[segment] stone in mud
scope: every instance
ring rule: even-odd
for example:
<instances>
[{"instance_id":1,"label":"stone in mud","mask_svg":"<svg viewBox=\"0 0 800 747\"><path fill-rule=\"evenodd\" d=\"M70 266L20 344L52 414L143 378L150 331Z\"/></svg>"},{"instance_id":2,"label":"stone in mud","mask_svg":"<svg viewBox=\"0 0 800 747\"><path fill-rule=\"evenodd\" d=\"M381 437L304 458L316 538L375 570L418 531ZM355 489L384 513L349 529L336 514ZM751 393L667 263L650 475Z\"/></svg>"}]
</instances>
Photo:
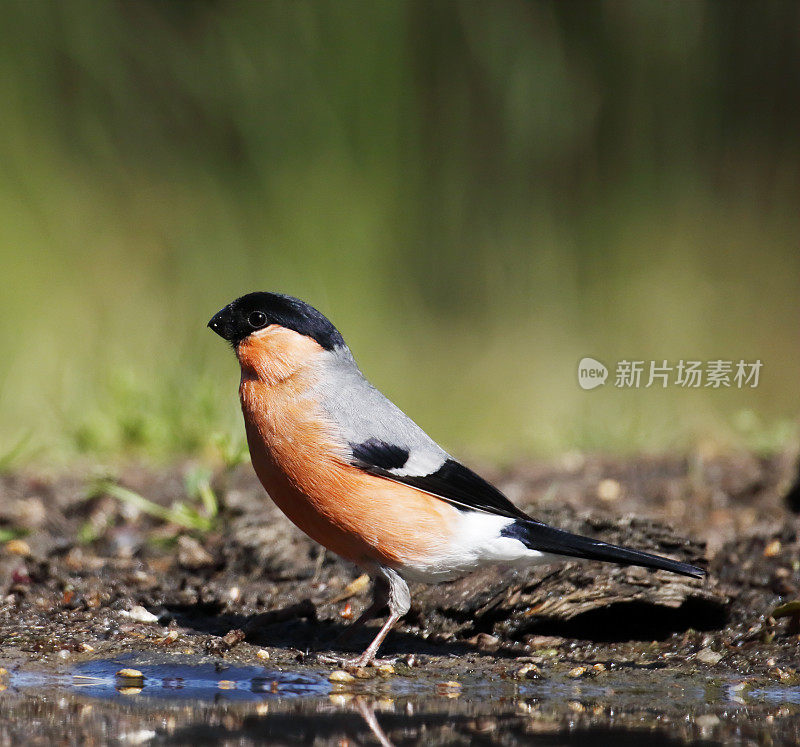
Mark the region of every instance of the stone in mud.
<instances>
[{"instance_id":1,"label":"stone in mud","mask_svg":"<svg viewBox=\"0 0 800 747\"><path fill-rule=\"evenodd\" d=\"M181 567L188 570L196 570L214 565L214 558L200 544L196 539L182 534L178 539L178 562Z\"/></svg>"}]
</instances>

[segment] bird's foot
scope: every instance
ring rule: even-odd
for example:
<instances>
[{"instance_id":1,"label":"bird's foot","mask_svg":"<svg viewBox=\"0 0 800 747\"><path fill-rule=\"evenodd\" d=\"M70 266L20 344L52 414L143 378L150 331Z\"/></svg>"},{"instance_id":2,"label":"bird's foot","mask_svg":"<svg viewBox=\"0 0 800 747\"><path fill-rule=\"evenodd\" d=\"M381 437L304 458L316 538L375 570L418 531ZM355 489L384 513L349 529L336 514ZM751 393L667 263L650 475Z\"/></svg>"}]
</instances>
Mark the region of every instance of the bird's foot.
<instances>
[{"instance_id":1,"label":"bird's foot","mask_svg":"<svg viewBox=\"0 0 800 747\"><path fill-rule=\"evenodd\" d=\"M316 660L322 663L332 664L338 666L346 671L361 669L368 667L378 667L395 664L398 658L375 658L367 656L364 654L355 658L350 658L325 654L316 654Z\"/></svg>"}]
</instances>

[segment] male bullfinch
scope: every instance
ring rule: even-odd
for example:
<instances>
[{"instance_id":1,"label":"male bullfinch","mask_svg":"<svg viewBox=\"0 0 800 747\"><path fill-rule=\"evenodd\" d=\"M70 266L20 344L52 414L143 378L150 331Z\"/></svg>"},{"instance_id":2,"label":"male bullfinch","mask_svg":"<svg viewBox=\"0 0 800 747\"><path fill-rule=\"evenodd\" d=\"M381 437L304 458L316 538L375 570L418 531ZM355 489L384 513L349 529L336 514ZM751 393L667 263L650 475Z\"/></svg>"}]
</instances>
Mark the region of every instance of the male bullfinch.
<instances>
[{"instance_id":1,"label":"male bullfinch","mask_svg":"<svg viewBox=\"0 0 800 747\"><path fill-rule=\"evenodd\" d=\"M288 518L311 538L370 573L375 579L373 602L356 623L364 622L388 604L390 616L370 645L352 664L363 667L373 661L385 636L411 606L407 579L433 583L454 578L491 563L525 566L573 557L663 570L701 578L705 571L692 565L565 532L533 519L510 502L501 492L451 456L364 378L341 334L324 315L304 301L282 294L256 291L233 301L212 318L207 326L233 345L242 370L239 391L252 464L266 491Z\"/></svg>"}]
</instances>

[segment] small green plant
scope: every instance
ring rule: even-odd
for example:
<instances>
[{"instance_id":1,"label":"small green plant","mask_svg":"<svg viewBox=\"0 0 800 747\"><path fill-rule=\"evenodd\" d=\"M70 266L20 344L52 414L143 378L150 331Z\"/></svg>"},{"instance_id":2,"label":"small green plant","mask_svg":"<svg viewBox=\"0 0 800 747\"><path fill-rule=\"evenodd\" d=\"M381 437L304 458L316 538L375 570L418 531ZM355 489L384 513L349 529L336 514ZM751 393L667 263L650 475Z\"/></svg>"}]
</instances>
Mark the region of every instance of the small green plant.
<instances>
[{"instance_id":1,"label":"small green plant","mask_svg":"<svg viewBox=\"0 0 800 747\"><path fill-rule=\"evenodd\" d=\"M14 466L23 456L30 446L32 438L32 433L30 432L21 437L18 441L11 446L5 451L0 453L0 473L6 472Z\"/></svg>"},{"instance_id":2,"label":"small green plant","mask_svg":"<svg viewBox=\"0 0 800 747\"><path fill-rule=\"evenodd\" d=\"M227 473L235 468L249 459L249 450L246 442L240 438L234 437L230 433L218 432L212 436L212 443L216 447Z\"/></svg>"},{"instance_id":3,"label":"small green plant","mask_svg":"<svg viewBox=\"0 0 800 747\"><path fill-rule=\"evenodd\" d=\"M0 543L4 543L14 539L18 539L29 534L29 530L27 529L15 527L0 527Z\"/></svg>"},{"instance_id":4,"label":"small green plant","mask_svg":"<svg viewBox=\"0 0 800 747\"><path fill-rule=\"evenodd\" d=\"M188 495L199 499L202 505L204 514L209 520L213 521L219 515L219 501L216 494L211 486L211 480L212 474L211 470L203 467L195 467L186 473L184 480L184 484Z\"/></svg>"},{"instance_id":5,"label":"small green plant","mask_svg":"<svg viewBox=\"0 0 800 747\"><path fill-rule=\"evenodd\" d=\"M159 504L130 489L124 487L107 478L99 480L94 490L94 494L104 493L157 519L180 526L187 529L202 532L207 532L214 528L219 512L219 502L210 482L212 471L199 467L187 472L184 482L187 495L199 502L199 505L193 505L185 501L175 501L168 507Z\"/></svg>"}]
</instances>

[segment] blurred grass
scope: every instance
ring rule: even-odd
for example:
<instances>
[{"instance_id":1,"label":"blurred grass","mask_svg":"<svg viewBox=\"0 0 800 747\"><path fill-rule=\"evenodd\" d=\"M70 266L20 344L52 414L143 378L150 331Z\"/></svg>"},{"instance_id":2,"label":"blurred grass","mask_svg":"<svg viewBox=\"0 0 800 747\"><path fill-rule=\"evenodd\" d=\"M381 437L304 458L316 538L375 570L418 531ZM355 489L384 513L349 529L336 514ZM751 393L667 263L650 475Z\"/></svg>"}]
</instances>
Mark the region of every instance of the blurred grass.
<instances>
[{"instance_id":1,"label":"blurred grass","mask_svg":"<svg viewBox=\"0 0 800 747\"><path fill-rule=\"evenodd\" d=\"M55 2L10 0L0 30L0 257L3 276L0 314L0 465L39 460L213 452L219 439L240 439L235 360L204 324L219 307L247 290L270 289L294 293L319 306L340 327L367 375L450 449L500 459L574 449L618 450L684 448L694 443L774 449L797 443L800 195L800 7L793 3L509 2ZM610 364L620 359L756 359L765 362L758 390L579 390L574 369L585 354Z\"/></svg>"}]
</instances>

